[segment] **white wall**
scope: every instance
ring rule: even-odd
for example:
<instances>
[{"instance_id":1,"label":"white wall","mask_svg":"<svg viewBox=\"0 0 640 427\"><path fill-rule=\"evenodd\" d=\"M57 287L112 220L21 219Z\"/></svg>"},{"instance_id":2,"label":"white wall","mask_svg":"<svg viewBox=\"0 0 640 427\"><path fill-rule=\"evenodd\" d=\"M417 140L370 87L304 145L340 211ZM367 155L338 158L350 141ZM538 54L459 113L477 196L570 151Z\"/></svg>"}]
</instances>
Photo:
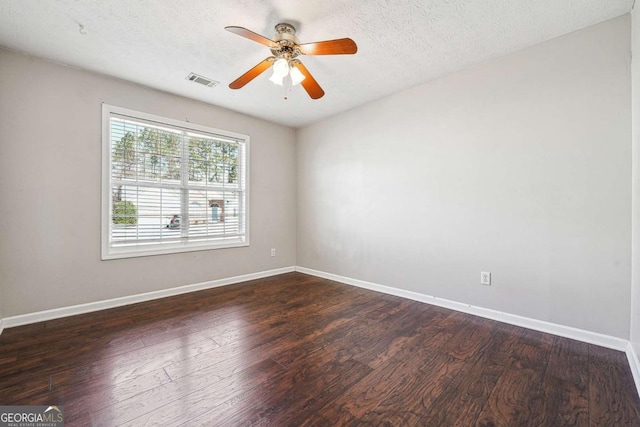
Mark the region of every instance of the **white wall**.
<instances>
[{"instance_id":1,"label":"white wall","mask_svg":"<svg viewBox=\"0 0 640 427\"><path fill-rule=\"evenodd\" d=\"M298 262L300 266L629 339L631 260L631 151L630 16L626 15L389 97L299 130L298 134ZM479 285L480 270L493 272L493 286Z\"/></svg>"},{"instance_id":2,"label":"white wall","mask_svg":"<svg viewBox=\"0 0 640 427\"><path fill-rule=\"evenodd\" d=\"M0 219L0 282L2 286L2 316L7 317L48 309L130 295L295 265L295 133L291 129L199 102L0 49ZM251 247L107 261L100 261L101 102L159 115L251 135ZM270 257L270 247L277 248L278 257Z\"/></svg>"},{"instance_id":3,"label":"white wall","mask_svg":"<svg viewBox=\"0 0 640 427\"><path fill-rule=\"evenodd\" d=\"M633 192L633 201L632 226L633 232L632 255L632 271L631 326L631 341L636 353L640 356L640 13L636 7L632 14L632 52L633 56L632 77L632 112L633 180L632 186Z\"/></svg>"}]
</instances>

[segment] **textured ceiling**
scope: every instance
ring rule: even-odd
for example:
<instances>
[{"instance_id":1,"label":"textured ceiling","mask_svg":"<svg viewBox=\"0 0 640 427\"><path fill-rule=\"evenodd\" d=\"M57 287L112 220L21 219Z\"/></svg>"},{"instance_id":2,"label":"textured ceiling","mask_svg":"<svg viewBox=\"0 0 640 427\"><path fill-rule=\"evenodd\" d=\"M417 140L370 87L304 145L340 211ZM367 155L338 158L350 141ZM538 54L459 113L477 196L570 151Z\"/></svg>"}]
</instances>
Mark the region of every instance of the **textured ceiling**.
<instances>
[{"instance_id":1,"label":"textured ceiling","mask_svg":"<svg viewBox=\"0 0 640 427\"><path fill-rule=\"evenodd\" d=\"M364 1L314 0L0 0L0 46L135 82L294 127L299 127L452 72L621 15L631 10L633 0L370 0ZM271 38L278 22L292 22L302 43L350 36L358 45L357 55L300 57L327 94L322 99L312 101L301 87L294 87L287 101L283 99L283 89L268 81L268 71L240 90L230 90L227 84L271 54L268 48L225 31L224 26L241 26ZM184 80L190 71L221 82L216 88L209 88Z\"/></svg>"}]
</instances>

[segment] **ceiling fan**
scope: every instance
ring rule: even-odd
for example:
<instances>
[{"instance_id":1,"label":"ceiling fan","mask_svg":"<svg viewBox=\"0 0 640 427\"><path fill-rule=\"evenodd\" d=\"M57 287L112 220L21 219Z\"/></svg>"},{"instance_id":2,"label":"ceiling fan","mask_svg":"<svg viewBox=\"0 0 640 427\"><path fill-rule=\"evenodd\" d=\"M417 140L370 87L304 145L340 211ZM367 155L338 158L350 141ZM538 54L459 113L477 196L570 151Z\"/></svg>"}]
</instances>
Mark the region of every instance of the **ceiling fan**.
<instances>
[{"instance_id":1,"label":"ceiling fan","mask_svg":"<svg viewBox=\"0 0 640 427\"><path fill-rule=\"evenodd\" d=\"M275 26L276 33L273 39L267 38L242 27L232 26L225 27L225 30L254 41L270 48L272 55L267 58L228 85L232 89L240 89L259 75L273 66L273 74L269 79L276 84L286 86L301 84L312 99L319 99L324 95L324 91L302 63L296 58L300 55L320 55L353 54L357 53L357 45L353 40L346 38L324 41L301 44L295 35L296 31L292 25L285 23L280 23Z\"/></svg>"}]
</instances>

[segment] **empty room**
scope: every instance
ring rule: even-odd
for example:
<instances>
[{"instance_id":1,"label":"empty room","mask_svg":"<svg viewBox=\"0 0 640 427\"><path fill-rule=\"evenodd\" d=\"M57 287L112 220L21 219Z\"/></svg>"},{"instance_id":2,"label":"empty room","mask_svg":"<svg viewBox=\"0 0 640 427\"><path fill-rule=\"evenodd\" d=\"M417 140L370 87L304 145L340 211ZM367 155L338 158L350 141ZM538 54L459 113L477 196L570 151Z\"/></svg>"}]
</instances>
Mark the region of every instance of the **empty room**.
<instances>
[{"instance_id":1,"label":"empty room","mask_svg":"<svg viewBox=\"0 0 640 427\"><path fill-rule=\"evenodd\" d=\"M498 0L247 1L3 0L0 9L0 426L640 426L640 59L640 13L632 0Z\"/></svg>"}]
</instances>

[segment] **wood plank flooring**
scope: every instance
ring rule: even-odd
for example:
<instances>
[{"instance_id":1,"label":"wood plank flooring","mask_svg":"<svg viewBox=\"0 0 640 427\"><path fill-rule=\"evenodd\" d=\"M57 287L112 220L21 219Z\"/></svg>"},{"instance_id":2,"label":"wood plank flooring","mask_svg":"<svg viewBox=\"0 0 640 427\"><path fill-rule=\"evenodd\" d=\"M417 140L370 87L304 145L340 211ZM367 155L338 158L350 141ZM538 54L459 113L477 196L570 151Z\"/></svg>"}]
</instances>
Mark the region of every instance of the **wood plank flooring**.
<instances>
[{"instance_id":1,"label":"wood plank flooring","mask_svg":"<svg viewBox=\"0 0 640 427\"><path fill-rule=\"evenodd\" d=\"M624 353L599 347L297 273L289 274L88 314L5 330L0 337L0 405L64 405L67 426L247 426L354 426L358 425L423 426L640 426L640 403Z\"/></svg>"}]
</instances>

